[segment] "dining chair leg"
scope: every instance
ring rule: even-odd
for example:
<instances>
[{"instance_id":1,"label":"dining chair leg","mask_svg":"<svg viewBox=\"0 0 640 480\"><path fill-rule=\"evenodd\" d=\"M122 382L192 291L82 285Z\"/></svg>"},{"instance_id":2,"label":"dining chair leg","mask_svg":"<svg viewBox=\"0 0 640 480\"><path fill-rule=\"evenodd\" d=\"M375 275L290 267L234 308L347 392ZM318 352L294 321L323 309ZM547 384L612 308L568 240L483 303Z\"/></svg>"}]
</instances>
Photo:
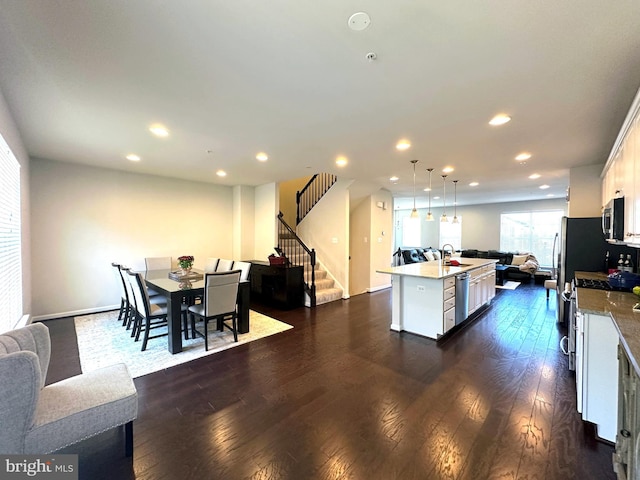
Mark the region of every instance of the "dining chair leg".
<instances>
[{"instance_id":1,"label":"dining chair leg","mask_svg":"<svg viewBox=\"0 0 640 480\"><path fill-rule=\"evenodd\" d=\"M185 340L189 340L188 318L188 315L186 310L185 310L181 313L182 317L183 323L184 336Z\"/></svg>"},{"instance_id":2,"label":"dining chair leg","mask_svg":"<svg viewBox=\"0 0 640 480\"><path fill-rule=\"evenodd\" d=\"M150 327L150 323L151 323L149 318L148 315L145 319L145 327L142 346L141 351L145 351L146 349L147 344L149 335Z\"/></svg>"},{"instance_id":3,"label":"dining chair leg","mask_svg":"<svg viewBox=\"0 0 640 480\"><path fill-rule=\"evenodd\" d=\"M118 321L123 321L123 325L124 325L125 309L125 299L123 298L121 298L121 302L119 312Z\"/></svg>"},{"instance_id":4,"label":"dining chair leg","mask_svg":"<svg viewBox=\"0 0 640 480\"><path fill-rule=\"evenodd\" d=\"M208 323L207 319L205 318L203 322L204 324L204 335L205 347L205 351L208 351L208 331L207 327Z\"/></svg>"},{"instance_id":5,"label":"dining chair leg","mask_svg":"<svg viewBox=\"0 0 640 480\"><path fill-rule=\"evenodd\" d=\"M237 314L234 313L232 317L233 333L235 342L238 342L238 337L237 330L238 332L237 325Z\"/></svg>"}]
</instances>

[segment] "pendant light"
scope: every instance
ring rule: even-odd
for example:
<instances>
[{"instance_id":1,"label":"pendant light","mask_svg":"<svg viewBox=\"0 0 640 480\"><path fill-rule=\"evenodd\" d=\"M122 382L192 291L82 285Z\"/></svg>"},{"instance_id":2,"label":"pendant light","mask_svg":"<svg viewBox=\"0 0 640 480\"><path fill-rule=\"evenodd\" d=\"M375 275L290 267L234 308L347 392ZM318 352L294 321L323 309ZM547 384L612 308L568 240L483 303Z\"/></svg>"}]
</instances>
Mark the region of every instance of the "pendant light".
<instances>
[{"instance_id":1,"label":"pendant light","mask_svg":"<svg viewBox=\"0 0 640 480\"><path fill-rule=\"evenodd\" d=\"M456 224L460 222L457 216L457 184L458 180L453 180L454 188L454 216L452 220L452 223Z\"/></svg>"},{"instance_id":2,"label":"pendant light","mask_svg":"<svg viewBox=\"0 0 640 480\"><path fill-rule=\"evenodd\" d=\"M431 200L432 180L431 182L433 168L428 168L427 170L429 173L429 185L428 212L426 217L426 221L433 221L434 219L433 215L431 211Z\"/></svg>"},{"instance_id":3,"label":"pendant light","mask_svg":"<svg viewBox=\"0 0 640 480\"><path fill-rule=\"evenodd\" d=\"M444 223L444 222L448 222L448 219L446 213L446 179L447 175L442 175L443 181L443 212L440 221Z\"/></svg>"},{"instance_id":4,"label":"pendant light","mask_svg":"<svg viewBox=\"0 0 640 480\"><path fill-rule=\"evenodd\" d=\"M416 207L416 195L415 191L416 181L416 164L419 160L413 160L409 161L413 164L413 208L410 215L411 218L416 218L418 217L418 213Z\"/></svg>"}]
</instances>

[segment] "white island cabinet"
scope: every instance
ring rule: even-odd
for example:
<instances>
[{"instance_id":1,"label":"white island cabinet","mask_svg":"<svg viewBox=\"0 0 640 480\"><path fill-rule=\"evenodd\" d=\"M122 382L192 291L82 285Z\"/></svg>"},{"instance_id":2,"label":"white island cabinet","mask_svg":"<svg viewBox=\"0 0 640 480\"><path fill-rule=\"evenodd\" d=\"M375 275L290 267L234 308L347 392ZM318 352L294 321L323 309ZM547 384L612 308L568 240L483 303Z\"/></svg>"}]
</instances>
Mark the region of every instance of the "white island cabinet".
<instances>
[{"instance_id":1,"label":"white island cabinet","mask_svg":"<svg viewBox=\"0 0 640 480\"><path fill-rule=\"evenodd\" d=\"M473 279L482 279L484 283L478 287L478 294L468 295L468 305L469 313L479 308L478 300L484 303L489 302L495 294L495 260L467 258L459 258L460 266L444 266L441 261L422 262L377 270L392 276L392 311L391 330L412 332L433 339L437 339L456 325L456 276L467 271ZM487 282L493 282L490 289ZM459 291L458 296L462 298Z\"/></svg>"}]
</instances>

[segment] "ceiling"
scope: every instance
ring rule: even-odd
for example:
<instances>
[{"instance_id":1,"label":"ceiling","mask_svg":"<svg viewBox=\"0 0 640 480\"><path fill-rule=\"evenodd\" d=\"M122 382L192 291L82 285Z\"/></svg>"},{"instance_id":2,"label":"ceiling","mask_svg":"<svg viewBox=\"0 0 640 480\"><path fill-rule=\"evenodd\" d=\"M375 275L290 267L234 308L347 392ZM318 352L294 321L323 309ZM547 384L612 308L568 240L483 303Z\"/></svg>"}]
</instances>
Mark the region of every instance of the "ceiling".
<instances>
[{"instance_id":1,"label":"ceiling","mask_svg":"<svg viewBox=\"0 0 640 480\"><path fill-rule=\"evenodd\" d=\"M427 168L434 168L433 195L442 195L441 169L449 164L455 168L446 180L457 180L458 205L565 196L570 167L605 163L640 83L640 2L592 0L432 1L271 0L266 3L244 0L157 1L139 0L0 0L0 85L30 156L226 185L260 185L328 171L413 201L412 159L418 159L416 176L419 207L426 202ZM371 19L364 31L349 28L350 15L364 11ZM161 123L171 131L167 138L156 138L147 131L152 123ZM513 120L500 128L487 123L497 112L509 114ZM513 158L524 150L533 155L523 166ZM398 151L394 146L403 137L412 143L407 151ZM258 162L254 156L262 150L270 155L267 162ZM334 163L340 154L349 160L342 169ZM131 152L143 158L136 163L124 159ZM537 181L527 178L532 172L542 175ZM220 168L228 173L223 179L215 174Z\"/></svg>"}]
</instances>

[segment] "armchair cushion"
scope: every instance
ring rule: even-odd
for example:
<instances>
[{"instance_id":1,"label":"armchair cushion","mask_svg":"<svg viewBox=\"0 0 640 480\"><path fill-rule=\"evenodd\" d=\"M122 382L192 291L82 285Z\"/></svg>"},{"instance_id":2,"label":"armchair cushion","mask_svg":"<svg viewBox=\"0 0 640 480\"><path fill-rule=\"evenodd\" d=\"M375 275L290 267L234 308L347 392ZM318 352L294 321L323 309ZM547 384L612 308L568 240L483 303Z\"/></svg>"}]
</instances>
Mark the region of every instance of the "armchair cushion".
<instances>
[{"instance_id":1,"label":"armchair cushion","mask_svg":"<svg viewBox=\"0 0 640 480\"><path fill-rule=\"evenodd\" d=\"M125 448L128 455L132 452L131 422L137 417L137 392L125 364L119 364L66 379L44 387L50 356L50 341L48 328L43 323L34 323L23 328L4 333L0 337L0 423L0 452L7 454L42 454L52 452L114 427L127 424L127 439Z\"/></svg>"},{"instance_id":2,"label":"armchair cushion","mask_svg":"<svg viewBox=\"0 0 640 480\"><path fill-rule=\"evenodd\" d=\"M75 376L45 387L42 391L37 407L33 426L26 436L24 453L46 453L54 451L121 425L133 420L137 417L137 393L135 387L125 364L118 364Z\"/></svg>"}]
</instances>

